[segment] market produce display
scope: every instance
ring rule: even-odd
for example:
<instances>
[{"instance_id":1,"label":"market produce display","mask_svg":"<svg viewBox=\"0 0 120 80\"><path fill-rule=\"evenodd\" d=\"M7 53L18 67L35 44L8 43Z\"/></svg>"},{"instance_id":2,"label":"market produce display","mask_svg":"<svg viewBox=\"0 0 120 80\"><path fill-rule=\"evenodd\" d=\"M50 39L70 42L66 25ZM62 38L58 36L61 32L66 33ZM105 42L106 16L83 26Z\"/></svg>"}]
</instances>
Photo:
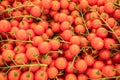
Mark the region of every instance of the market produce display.
<instances>
[{"instance_id":1,"label":"market produce display","mask_svg":"<svg viewBox=\"0 0 120 80\"><path fill-rule=\"evenodd\" d=\"M120 80L120 0L0 0L0 80Z\"/></svg>"}]
</instances>

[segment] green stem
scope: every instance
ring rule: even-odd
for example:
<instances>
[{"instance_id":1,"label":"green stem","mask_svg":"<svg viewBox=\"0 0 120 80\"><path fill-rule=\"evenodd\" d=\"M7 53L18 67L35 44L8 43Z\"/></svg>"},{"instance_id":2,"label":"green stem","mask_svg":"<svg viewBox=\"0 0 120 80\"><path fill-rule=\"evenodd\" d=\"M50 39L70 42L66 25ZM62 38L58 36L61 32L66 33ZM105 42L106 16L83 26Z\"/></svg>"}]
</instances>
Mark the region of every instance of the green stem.
<instances>
[{"instance_id":1,"label":"green stem","mask_svg":"<svg viewBox=\"0 0 120 80\"><path fill-rule=\"evenodd\" d=\"M40 63L38 59L38 57L35 57L37 62L38 62L39 65Z\"/></svg>"},{"instance_id":2,"label":"green stem","mask_svg":"<svg viewBox=\"0 0 120 80\"><path fill-rule=\"evenodd\" d=\"M16 16L12 17L14 16L7 18L4 19L8 20L16 18L33 18L37 20L43 20L41 18L37 17L35 17L31 15L27 16L29 15L25 16L24 15L22 16Z\"/></svg>"},{"instance_id":3,"label":"green stem","mask_svg":"<svg viewBox=\"0 0 120 80\"><path fill-rule=\"evenodd\" d=\"M120 40L118 36L115 32L114 29L113 30L110 26L103 18L97 11L95 11L103 22L104 22L109 29L110 29L117 39L120 44Z\"/></svg>"},{"instance_id":4,"label":"green stem","mask_svg":"<svg viewBox=\"0 0 120 80\"><path fill-rule=\"evenodd\" d=\"M59 51L50 51L43 56L46 57L50 54L54 52L57 52L59 54L63 54L62 50L57 50Z\"/></svg>"},{"instance_id":5,"label":"green stem","mask_svg":"<svg viewBox=\"0 0 120 80\"><path fill-rule=\"evenodd\" d=\"M58 41L62 42L60 43L65 43L70 44L70 42L66 41L62 40L64 39L60 40L58 38ZM50 41L52 39L46 39L46 41Z\"/></svg>"},{"instance_id":6,"label":"green stem","mask_svg":"<svg viewBox=\"0 0 120 80\"><path fill-rule=\"evenodd\" d=\"M1 40L0 42L25 42L32 43L32 41L28 41L22 40Z\"/></svg>"},{"instance_id":7,"label":"green stem","mask_svg":"<svg viewBox=\"0 0 120 80\"><path fill-rule=\"evenodd\" d=\"M11 69L10 67L5 73L5 77Z\"/></svg>"},{"instance_id":8,"label":"green stem","mask_svg":"<svg viewBox=\"0 0 120 80\"><path fill-rule=\"evenodd\" d=\"M2 11L1 13L0 11L0 14L4 14L2 13L10 11L11 12L20 8L29 7L34 6L34 4L29 4L25 5L21 5L17 7L13 8L12 8L8 10L7 9Z\"/></svg>"},{"instance_id":9,"label":"green stem","mask_svg":"<svg viewBox=\"0 0 120 80\"><path fill-rule=\"evenodd\" d=\"M8 32L5 33L7 40L9 40L8 33Z\"/></svg>"},{"instance_id":10,"label":"green stem","mask_svg":"<svg viewBox=\"0 0 120 80\"><path fill-rule=\"evenodd\" d=\"M18 72L22 70L21 69L24 67L22 65L18 70Z\"/></svg>"},{"instance_id":11,"label":"green stem","mask_svg":"<svg viewBox=\"0 0 120 80\"><path fill-rule=\"evenodd\" d=\"M16 67L17 65L17 63L12 59L14 58L10 58L15 65Z\"/></svg>"},{"instance_id":12,"label":"green stem","mask_svg":"<svg viewBox=\"0 0 120 80\"><path fill-rule=\"evenodd\" d=\"M0 69L4 69L5 67L5 69L12 68L23 67L27 67L40 66L45 66L46 67L48 65L44 64L26 64L22 65L18 65L10 66L0 67Z\"/></svg>"},{"instance_id":13,"label":"green stem","mask_svg":"<svg viewBox=\"0 0 120 80\"><path fill-rule=\"evenodd\" d=\"M78 12L80 12L82 19L84 23L84 26L86 30L87 34L89 34L89 31L87 27L86 22L84 18L84 16L82 10L82 9Z\"/></svg>"},{"instance_id":14,"label":"green stem","mask_svg":"<svg viewBox=\"0 0 120 80\"><path fill-rule=\"evenodd\" d=\"M79 55L75 55L70 66L69 65L69 69L73 68L74 63L78 56Z\"/></svg>"},{"instance_id":15,"label":"green stem","mask_svg":"<svg viewBox=\"0 0 120 80\"><path fill-rule=\"evenodd\" d=\"M120 78L120 76L115 76L113 77L109 77L99 78L99 80L105 80L112 79L116 79Z\"/></svg>"}]
</instances>

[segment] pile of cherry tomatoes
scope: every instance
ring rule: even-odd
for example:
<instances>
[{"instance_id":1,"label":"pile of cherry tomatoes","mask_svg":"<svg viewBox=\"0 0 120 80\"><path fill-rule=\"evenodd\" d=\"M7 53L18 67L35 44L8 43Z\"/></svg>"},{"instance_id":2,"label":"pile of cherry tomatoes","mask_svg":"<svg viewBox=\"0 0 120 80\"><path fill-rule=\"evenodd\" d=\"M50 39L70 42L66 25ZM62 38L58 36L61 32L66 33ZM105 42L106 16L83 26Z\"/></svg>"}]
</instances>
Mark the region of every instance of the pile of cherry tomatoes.
<instances>
[{"instance_id":1,"label":"pile of cherry tomatoes","mask_svg":"<svg viewBox=\"0 0 120 80\"><path fill-rule=\"evenodd\" d=\"M0 80L120 80L120 0L0 0Z\"/></svg>"}]
</instances>

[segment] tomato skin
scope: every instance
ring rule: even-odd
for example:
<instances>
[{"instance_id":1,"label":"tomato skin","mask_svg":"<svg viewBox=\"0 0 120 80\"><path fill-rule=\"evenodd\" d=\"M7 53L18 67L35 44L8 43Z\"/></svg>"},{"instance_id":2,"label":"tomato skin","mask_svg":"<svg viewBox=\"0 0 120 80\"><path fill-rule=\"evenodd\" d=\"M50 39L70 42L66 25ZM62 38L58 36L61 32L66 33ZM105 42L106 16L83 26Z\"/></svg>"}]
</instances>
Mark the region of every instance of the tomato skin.
<instances>
[{"instance_id":1,"label":"tomato skin","mask_svg":"<svg viewBox=\"0 0 120 80\"><path fill-rule=\"evenodd\" d=\"M3 61L2 55L0 55L0 66L4 66L5 65Z\"/></svg>"},{"instance_id":2,"label":"tomato skin","mask_svg":"<svg viewBox=\"0 0 120 80\"><path fill-rule=\"evenodd\" d=\"M51 45L47 42L44 41L42 42L38 45L38 50L39 50L41 54L45 54L51 50Z\"/></svg>"},{"instance_id":3,"label":"tomato skin","mask_svg":"<svg viewBox=\"0 0 120 80\"><path fill-rule=\"evenodd\" d=\"M98 0L97 3L99 6L104 5L105 4L104 0Z\"/></svg>"},{"instance_id":4,"label":"tomato skin","mask_svg":"<svg viewBox=\"0 0 120 80\"><path fill-rule=\"evenodd\" d=\"M69 22L67 21L65 21L61 23L60 26L60 30L62 31L69 30L70 26L71 26Z\"/></svg>"},{"instance_id":5,"label":"tomato skin","mask_svg":"<svg viewBox=\"0 0 120 80\"><path fill-rule=\"evenodd\" d=\"M39 36L35 36L32 38L33 44L32 42L33 46L36 46L37 48L38 44L41 44L39 43L43 42L43 38Z\"/></svg>"},{"instance_id":6,"label":"tomato skin","mask_svg":"<svg viewBox=\"0 0 120 80\"><path fill-rule=\"evenodd\" d=\"M35 47L30 47L30 48L26 50L26 57L30 60L36 60L37 57L38 59L39 54L40 54L38 49Z\"/></svg>"},{"instance_id":7,"label":"tomato skin","mask_svg":"<svg viewBox=\"0 0 120 80\"><path fill-rule=\"evenodd\" d=\"M40 68L40 66L33 66L35 67L30 68L32 67L29 67L30 71L33 72L37 72ZM38 62L34 61L35 62L31 62L31 64L38 64Z\"/></svg>"},{"instance_id":8,"label":"tomato skin","mask_svg":"<svg viewBox=\"0 0 120 80\"><path fill-rule=\"evenodd\" d=\"M14 48L14 52L19 53L25 53L26 50L24 46L21 45L20 47L19 45Z\"/></svg>"},{"instance_id":9,"label":"tomato skin","mask_svg":"<svg viewBox=\"0 0 120 80\"><path fill-rule=\"evenodd\" d=\"M8 76L5 76L3 72L0 72L0 79L3 80L8 80L7 77Z\"/></svg>"},{"instance_id":10,"label":"tomato skin","mask_svg":"<svg viewBox=\"0 0 120 80\"><path fill-rule=\"evenodd\" d=\"M111 2L109 2L104 5L104 9L106 13L113 13L115 11L114 6L115 5Z\"/></svg>"},{"instance_id":11,"label":"tomato skin","mask_svg":"<svg viewBox=\"0 0 120 80\"><path fill-rule=\"evenodd\" d=\"M19 22L16 20L12 20L10 21L11 25L12 26L18 26Z\"/></svg>"},{"instance_id":12,"label":"tomato skin","mask_svg":"<svg viewBox=\"0 0 120 80\"><path fill-rule=\"evenodd\" d=\"M85 27L82 25L78 25L75 27L75 31L77 34L82 33L82 34L86 32Z\"/></svg>"},{"instance_id":13,"label":"tomato skin","mask_svg":"<svg viewBox=\"0 0 120 80\"><path fill-rule=\"evenodd\" d=\"M16 34L19 29L18 27L12 27L10 31L10 35L13 39L16 38Z\"/></svg>"},{"instance_id":14,"label":"tomato skin","mask_svg":"<svg viewBox=\"0 0 120 80\"><path fill-rule=\"evenodd\" d=\"M13 80L14 79L15 80L19 80L21 74L21 70L19 73L17 69L15 69L11 70L8 74L8 78L9 80ZM17 75L15 75L16 72Z\"/></svg>"},{"instance_id":15,"label":"tomato skin","mask_svg":"<svg viewBox=\"0 0 120 80\"><path fill-rule=\"evenodd\" d=\"M71 13L71 16L74 18L78 17L80 15L78 11L77 10L73 10Z\"/></svg>"},{"instance_id":16,"label":"tomato skin","mask_svg":"<svg viewBox=\"0 0 120 80\"><path fill-rule=\"evenodd\" d=\"M27 32L23 29L19 29L16 34L16 38L19 40L27 40L28 39L28 35ZM23 34L25 35L22 35Z\"/></svg>"},{"instance_id":17,"label":"tomato skin","mask_svg":"<svg viewBox=\"0 0 120 80\"><path fill-rule=\"evenodd\" d=\"M88 77L84 74L79 74L78 76L78 80L88 80Z\"/></svg>"},{"instance_id":18,"label":"tomato skin","mask_svg":"<svg viewBox=\"0 0 120 80\"><path fill-rule=\"evenodd\" d=\"M52 31L55 32L60 32L60 25L58 23L54 23L52 26Z\"/></svg>"},{"instance_id":19,"label":"tomato skin","mask_svg":"<svg viewBox=\"0 0 120 80\"><path fill-rule=\"evenodd\" d=\"M80 0L71 0L74 2L78 2Z\"/></svg>"},{"instance_id":20,"label":"tomato skin","mask_svg":"<svg viewBox=\"0 0 120 80\"><path fill-rule=\"evenodd\" d=\"M115 25L116 20L113 18L108 18L108 20L107 21L110 27L113 28Z\"/></svg>"},{"instance_id":21,"label":"tomato skin","mask_svg":"<svg viewBox=\"0 0 120 80\"><path fill-rule=\"evenodd\" d=\"M108 49L116 48L118 47L114 44L117 44L115 40L111 38L105 38L104 40L105 48Z\"/></svg>"},{"instance_id":22,"label":"tomato skin","mask_svg":"<svg viewBox=\"0 0 120 80\"><path fill-rule=\"evenodd\" d=\"M41 60L40 60L42 64L45 64L50 65L52 62L53 61L51 56L43 56Z\"/></svg>"},{"instance_id":23,"label":"tomato skin","mask_svg":"<svg viewBox=\"0 0 120 80\"><path fill-rule=\"evenodd\" d=\"M60 11L61 13L65 13L67 16L69 13L68 9L61 9Z\"/></svg>"},{"instance_id":24,"label":"tomato skin","mask_svg":"<svg viewBox=\"0 0 120 80\"><path fill-rule=\"evenodd\" d=\"M108 33L106 28L101 27L97 29L96 34L98 37L105 38L108 36Z\"/></svg>"},{"instance_id":25,"label":"tomato skin","mask_svg":"<svg viewBox=\"0 0 120 80\"><path fill-rule=\"evenodd\" d=\"M81 59L79 60L77 60L75 64L75 68L80 72L78 73L84 73L86 70L88 66L86 62L84 61L86 60Z\"/></svg>"},{"instance_id":26,"label":"tomato skin","mask_svg":"<svg viewBox=\"0 0 120 80\"><path fill-rule=\"evenodd\" d=\"M120 75L119 71L120 73L120 64L118 64L114 67L117 69L117 75Z\"/></svg>"},{"instance_id":27,"label":"tomato skin","mask_svg":"<svg viewBox=\"0 0 120 80\"><path fill-rule=\"evenodd\" d=\"M18 10L19 11L16 11L12 12L12 16L22 16L22 12ZM20 21L23 19L21 18L14 18L15 20Z\"/></svg>"},{"instance_id":28,"label":"tomato skin","mask_svg":"<svg viewBox=\"0 0 120 80\"><path fill-rule=\"evenodd\" d=\"M112 61L116 63L120 63L120 53L118 52L117 51L113 57L112 56Z\"/></svg>"},{"instance_id":29,"label":"tomato skin","mask_svg":"<svg viewBox=\"0 0 120 80\"><path fill-rule=\"evenodd\" d=\"M47 36L49 37L53 37L54 33L51 28L48 28L46 31Z\"/></svg>"},{"instance_id":30,"label":"tomato skin","mask_svg":"<svg viewBox=\"0 0 120 80\"><path fill-rule=\"evenodd\" d=\"M41 15L41 9L37 6L35 6L31 8L30 12L33 16L38 17L42 16Z\"/></svg>"},{"instance_id":31,"label":"tomato skin","mask_svg":"<svg viewBox=\"0 0 120 80\"><path fill-rule=\"evenodd\" d=\"M93 29L97 29L101 27L102 23L100 19L94 19L91 24Z\"/></svg>"},{"instance_id":32,"label":"tomato skin","mask_svg":"<svg viewBox=\"0 0 120 80\"><path fill-rule=\"evenodd\" d=\"M80 38L80 47L87 46L88 46L88 42L87 38L83 36L79 36Z\"/></svg>"},{"instance_id":33,"label":"tomato skin","mask_svg":"<svg viewBox=\"0 0 120 80\"><path fill-rule=\"evenodd\" d=\"M109 65L113 65L113 63L112 59L110 59L106 61L106 64Z\"/></svg>"},{"instance_id":34,"label":"tomato skin","mask_svg":"<svg viewBox=\"0 0 120 80\"><path fill-rule=\"evenodd\" d=\"M72 62L70 62L72 61L68 62L68 64L65 70L65 72L69 74L69 73L73 73L75 69L73 65L71 68Z\"/></svg>"},{"instance_id":35,"label":"tomato skin","mask_svg":"<svg viewBox=\"0 0 120 80\"><path fill-rule=\"evenodd\" d=\"M68 7L69 5L69 4L67 0L60 0L60 7L64 9Z\"/></svg>"},{"instance_id":36,"label":"tomato skin","mask_svg":"<svg viewBox=\"0 0 120 80\"><path fill-rule=\"evenodd\" d=\"M29 39L32 39L35 35L34 31L31 29L27 29L27 33L29 37Z\"/></svg>"},{"instance_id":37,"label":"tomato skin","mask_svg":"<svg viewBox=\"0 0 120 80\"><path fill-rule=\"evenodd\" d=\"M75 2L70 2L68 8L70 11L73 11L75 6L76 6Z\"/></svg>"},{"instance_id":38,"label":"tomato skin","mask_svg":"<svg viewBox=\"0 0 120 80\"><path fill-rule=\"evenodd\" d=\"M42 0L42 3L41 1L43 8L47 9L51 8L52 5L51 0Z\"/></svg>"},{"instance_id":39,"label":"tomato skin","mask_svg":"<svg viewBox=\"0 0 120 80\"><path fill-rule=\"evenodd\" d=\"M114 13L114 17L119 18L120 18L120 14L119 16L120 12L120 9L116 9Z\"/></svg>"},{"instance_id":40,"label":"tomato skin","mask_svg":"<svg viewBox=\"0 0 120 80\"><path fill-rule=\"evenodd\" d=\"M74 22L74 18L70 15L67 16L67 21L68 21L72 24Z\"/></svg>"},{"instance_id":41,"label":"tomato skin","mask_svg":"<svg viewBox=\"0 0 120 80\"><path fill-rule=\"evenodd\" d=\"M97 72L101 71L99 70L94 68L90 70L90 72L89 77L93 79L95 79L102 78L102 74L97 74Z\"/></svg>"},{"instance_id":42,"label":"tomato skin","mask_svg":"<svg viewBox=\"0 0 120 80\"><path fill-rule=\"evenodd\" d=\"M29 74L27 70L26 72L22 73L21 77L20 75L20 80L34 80L34 75L31 71Z\"/></svg>"},{"instance_id":43,"label":"tomato skin","mask_svg":"<svg viewBox=\"0 0 120 80\"><path fill-rule=\"evenodd\" d=\"M60 8L60 2L58 1L52 1L52 8L51 6L52 10L58 11Z\"/></svg>"},{"instance_id":44,"label":"tomato skin","mask_svg":"<svg viewBox=\"0 0 120 80\"><path fill-rule=\"evenodd\" d=\"M58 73L58 69L55 67L49 67L47 70L48 76L50 79L54 79L57 75Z\"/></svg>"},{"instance_id":45,"label":"tomato skin","mask_svg":"<svg viewBox=\"0 0 120 80\"><path fill-rule=\"evenodd\" d=\"M94 19L95 21L94 22L100 22L98 19L99 16L94 12L90 12L92 13L88 14L88 18L93 21ZM97 21L96 20L97 18Z\"/></svg>"},{"instance_id":46,"label":"tomato skin","mask_svg":"<svg viewBox=\"0 0 120 80\"><path fill-rule=\"evenodd\" d=\"M50 42L49 42L51 46L51 49L54 50L58 50L60 47L60 42L56 40L50 40Z\"/></svg>"},{"instance_id":47,"label":"tomato skin","mask_svg":"<svg viewBox=\"0 0 120 80\"><path fill-rule=\"evenodd\" d=\"M87 8L89 4L87 0L80 0L80 6L83 10Z\"/></svg>"},{"instance_id":48,"label":"tomato skin","mask_svg":"<svg viewBox=\"0 0 120 80\"><path fill-rule=\"evenodd\" d=\"M112 69L114 69L114 66L110 65L107 65L102 68L102 73L109 77L112 77L116 75L116 71Z\"/></svg>"},{"instance_id":49,"label":"tomato skin","mask_svg":"<svg viewBox=\"0 0 120 80\"><path fill-rule=\"evenodd\" d=\"M14 59L15 53L14 51L10 50L6 50L2 52L2 58L7 62L13 61L11 59L12 59ZM10 57L12 58L10 59L9 57Z\"/></svg>"},{"instance_id":50,"label":"tomato skin","mask_svg":"<svg viewBox=\"0 0 120 80\"><path fill-rule=\"evenodd\" d=\"M40 25L46 30L48 29L48 25L49 25L47 21L43 20L38 23Z\"/></svg>"},{"instance_id":51,"label":"tomato skin","mask_svg":"<svg viewBox=\"0 0 120 80\"><path fill-rule=\"evenodd\" d=\"M87 37L88 40L90 41L96 37L96 34L94 33L90 33Z\"/></svg>"},{"instance_id":52,"label":"tomato skin","mask_svg":"<svg viewBox=\"0 0 120 80\"><path fill-rule=\"evenodd\" d=\"M65 80L77 80L77 79L76 75L71 73L72 74L68 74L65 76Z\"/></svg>"},{"instance_id":53,"label":"tomato skin","mask_svg":"<svg viewBox=\"0 0 120 80\"><path fill-rule=\"evenodd\" d=\"M74 56L70 51L71 50L68 50L64 52L64 56L67 60L71 60L75 57Z\"/></svg>"},{"instance_id":54,"label":"tomato skin","mask_svg":"<svg viewBox=\"0 0 120 80\"><path fill-rule=\"evenodd\" d=\"M59 20L60 13L57 12L53 17L55 22L58 22Z\"/></svg>"},{"instance_id":55,"label":"tomato skin","mask_svg":"<svg viewBox=\"0 0 120 80\"><path fill-rule=\"evenodd\" d=\"M120 37L120 28L114 30L117 36ZM112 35L113 39L117 40L115 39L117 39L115 35L113 33Z\"/></svg>"},{"instance_id":56,"label":"tomato skin","mask_svg":"<svg viewBox=\"0 0 120 80\"><path fill-rule=\"evenodd\" d=\"M110 58L110 51L108 50L101 50L99 53L100 58L103 60L109 60Z\"/></svg>"},{"instance_id":57,"label":"tomato skin","mask_svg":"<svg viewBox=\"0 0 120 80\"><path fill-rule=\"evenodd\" d=\"M43 34L45 30L41 25L36 25L33 30L34 30L35 34L38 35L38 36Z\"/></svg>"},{"instance_id":58,"label":"tomato skin","mask_svg":"<svg viewBox=\"0 0 120 80\"><path fill-rule=\"evenodd\" d=\"M72 36L72 31L70 30L66 30L62 32L61 35L62 38L67 41L71 41L70 40Z\"/></svg>"},{"instance_id":59,"label":"tomato skin","mask_svg":"<svg viewBox=\"0 0 120 80\"><path fill-rule=\"evenodd\" d=\"M104 47L104 43L103 39L102 39L98 37L95 38L91 40L91 45L94 49L99 50L103 48ZM96 46L96 44L97 44L97 45Z\"/></svg>"},{"instance_id":60,"label":"tomato skin","mask_svg":"<svg viewBox=\"0 0 120 80\"><path fill-rule=\"evenodd\" d=\"M35 74L35 80L48 80L48 76L47 72L42 70L38 70Z\"/></svg>"},{"instance_id":61,"label":"tomato skin","mask_svg":"<svg viewBox=\"0 0 120 80\"><path fill-rule=\"evenodd\" d=\"M95 61L94 65L92 66L95 68L101 70L105 65L106 64L102 61Z\"/></svg>"},{"instance_id":62,"label":"tomato skin","mask_svg":"<svg viewBox=\"0 0 120 80\"><path fill-rule=\"evenodd\" d=\"M104 20L107 20L110 16L106 13L101 13L101 17L102 16Z\"/></svg>"},{"instance_id":63,"label":"tomato skin","mask_svg":"<svg viewBox=\"0 0 120 80\"><path fill-rule=\"evenodd\" d=\"M11 26L10 22L9 22L6 20L0 20L0 32L9 32L11 28ZM5 25L4 26L4 24L5 24Z\"/></svg>"},{"instance_id":64,"label":"tomato skin","mask_svg":"<svg viewBox=\"0 0 120 80\"><path fill-rule=\"evenodd\" d=\"M82 25L83 23L82 17L76 17L74 22L76 26L77 25Z\"/></svg>"},{"instance_id":65,"label":"tomato skin","mask_svg":"<svg viewBox=\"0 0 120 80\"><path fill-rule=\"evenodd\" d=\"M70 54L76 55L80 53L80 47L78 45L74 44L70 46L69 47L69 51L72 53Z\"/></svg>"},{"instance_id":66,"label":"tomato skin","mask_svg":"<svg viewBox=\"0 0 120 80\"><path fill-rule=\"evenodd\" d=\"M0 61L0 80L56 80L54 79L61 80L97 80L106 78L112 78L120 75L120 45L119 41L120 33L120 15L119 0L26 0L1 0L0 3ZM8 73L7 76L4 76L4 73Z\"/></svg>"},{"instance_id":67,"label":"tomato skin","mask_svg":"<svg viewBox=\"0 0 120 80\"><path fill-rule=\"evenodd\" d=\"M67 58L61 57L57 58L55 61L55 65L58 69L62 70L66 68L68 64L67 60L65 59Z\"/></svg>"},{"instance_id":68,"label":"tomato skin","mask_svg":"<svg viewBox=\"0 0 120 80\"><path fill-rule=\"evenodd\" d=\"M95 61L95 60L92 56L88 55L84 57L84 59L86 62L88 66L93 66L93 65Z\"/></svg>"},{"instance_id":69,"label":"tomato skin","mask_svg":"<svg viewBox=\"0 0 120 80\"><path fill-rule=\"evenodd\" d=\"M17 64L21 64L21 66L24 62L25 64L29 61L28 60L25 54L26 53L18 53L20 54L16 54L15 57L15 61Z\"/></svg>"},{"instance_id":70,"label":"tomato skin","mask_svg":"<svg viewBox=\"0 0 120 80\"><path fill-rule=\"evenodd\" d=\"M101 15L104 10L104 6L100 6L97 10Z\"/></svg>"},{"instance_id":71,"label":"tomato skin","mask_svg":"<svg viewBox=\"0 0 120 80\"><path fill-rule=\"evenodd\" d=\"M1 5L5 7L10 4L8 1L1 1Z\"/></svg>"},{"instance_id":72,"label":"tomato skin","mask_svg":"<svg viewBox=\"0 0 120 80\"><path fill-rule=\"evenodd\" d=\"M64 13L60 13L58 17L58 21L62 22L67 21L67 15Z\"/></svg>"},{"instance_id":73,"label":"tomato skin","mask_svg":"<svg viewBox=\"0 0 120 80\"><path fill-rule=\"evenodd\" d=\"M95 5L97 2L97 0L88 0L88 3L91 5Z\"/></svg>"},{"instance_id":74,"label":"tomato skin","mask_svg":"<svg viewBox=\"0 0 120 80\"><path fill-rule=\"evenodd\" d=\"M6 43L2 45L1 50L3 51L9 49L9 50L13 50L13 45L10 43Z\"/></svg>"},{"instance_id":75,"label":"tomato skin","mask_svg":"<svg viewBox=\"0 0 120 80\"><path fill-rule=\"evenodd\" d=\"M29 23L25 21L21 21L19 24L19 28L22 29L23 29L27 30L29 27Z\"/></svg>"},{"instance_id":76,"label":"tomato skin","mask_svg":"<svg viewBox=\"0 0 120 80\"><path fill-rule=\"evenodd\" d=\"M72 36L70 40L71 44L75 44L79 45L80 43L80 37L78 36Z\"/></svg>"}]
</instances>

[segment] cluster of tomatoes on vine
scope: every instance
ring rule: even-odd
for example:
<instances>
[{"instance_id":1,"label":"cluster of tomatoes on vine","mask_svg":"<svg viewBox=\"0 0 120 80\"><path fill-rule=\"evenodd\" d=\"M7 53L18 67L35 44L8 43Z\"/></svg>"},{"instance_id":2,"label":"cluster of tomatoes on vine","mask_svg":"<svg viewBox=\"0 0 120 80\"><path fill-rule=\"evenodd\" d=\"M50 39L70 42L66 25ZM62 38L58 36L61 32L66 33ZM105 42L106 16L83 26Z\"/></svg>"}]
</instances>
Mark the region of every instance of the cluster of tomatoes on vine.
<instances>
[{"instance_id":1,"label":"cluster of tomatoes on vine","mask_svg":"<svg viewBox=\"0 0 120 80\"><path fill-rule=\"evenodd\" d=\"M1 45L0 52L0 80L109 80L113 79L120 80L120 19L120 0L1 0L0 3L0 47Z\"/></svg>"}]
</instances>

